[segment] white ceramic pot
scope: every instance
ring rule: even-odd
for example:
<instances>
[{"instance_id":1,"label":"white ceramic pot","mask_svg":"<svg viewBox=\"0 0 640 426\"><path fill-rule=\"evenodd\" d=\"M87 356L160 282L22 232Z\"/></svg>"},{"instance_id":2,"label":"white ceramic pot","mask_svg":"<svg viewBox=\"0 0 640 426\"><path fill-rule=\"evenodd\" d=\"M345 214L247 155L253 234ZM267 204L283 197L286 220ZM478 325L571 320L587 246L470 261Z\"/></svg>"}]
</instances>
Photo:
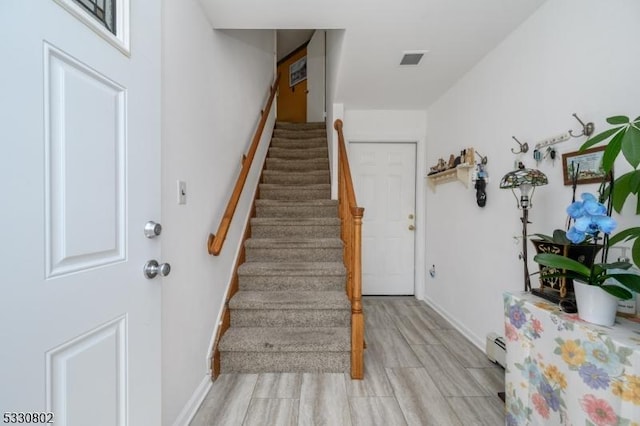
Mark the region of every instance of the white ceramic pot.
<instances>
[{"instance_id":1,"label":"white ceramic pot","mask_svg":"<svg viewBox=\"0 0 640 426\"><path fill-rule=\"evenodd\" d=\"M609 326L614 325L619 299L611 295L607 292L599 287L585 284L574 279L574 290L578 311L578 316L583 320L598 325Z\"/></svg>"}]
</instances>

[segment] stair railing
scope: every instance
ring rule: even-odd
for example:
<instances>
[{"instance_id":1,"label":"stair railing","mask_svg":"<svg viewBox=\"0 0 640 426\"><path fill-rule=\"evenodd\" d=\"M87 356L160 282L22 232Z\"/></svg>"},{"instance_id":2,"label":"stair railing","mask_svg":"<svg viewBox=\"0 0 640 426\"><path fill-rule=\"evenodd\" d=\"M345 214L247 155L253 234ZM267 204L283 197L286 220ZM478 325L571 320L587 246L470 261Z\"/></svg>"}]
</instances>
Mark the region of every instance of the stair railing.
<instances>
[{"instance_id":1,"label":"stair railing","mask_svg":"<svg viewBox=\"0 0 640 426\"><path fill-rule=\"evenodd\" d=\"M244 158L241 171L238 177L233 191L221 220L216 234L209 234L207 246L209 254L216 256L220 254L238 203L241 195L255 155L265 127L278 86L280 75L279 73L270 89L270 94L266 104L261 113L261 117L248 152Z\"/></svg>"},{"instance_id":2,"label":"stair railing","mask_svg":"<svg viewBox=\"0 0 640 426\"><path fill-rule=\"evenodd\" d=\"M351 379L363 379L364 367L364 320L362 302L362 286L361 239L362 220L365 209L357 206L354 188L343 135L343 121L339 119L334 122L334 127L338 135L338 177L339 213L341 220L341 237L344 244L344 261L347 272L346 292L351 302Z\"/></svg>"}]
</instances>

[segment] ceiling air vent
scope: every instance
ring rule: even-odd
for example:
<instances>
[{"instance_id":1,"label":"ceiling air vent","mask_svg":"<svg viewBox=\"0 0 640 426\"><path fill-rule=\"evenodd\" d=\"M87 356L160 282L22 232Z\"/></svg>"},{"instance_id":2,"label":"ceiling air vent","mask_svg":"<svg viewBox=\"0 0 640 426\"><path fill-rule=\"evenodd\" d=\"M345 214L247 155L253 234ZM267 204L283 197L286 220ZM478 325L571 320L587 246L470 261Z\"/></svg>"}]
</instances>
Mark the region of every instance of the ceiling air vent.
<instances>
[{"instance_id":1,"label":"ceiling air vent","mask_svg":"<svg viewBox=\"0 0 640 426\"><path fill-rule=\"evenodd\" d=\"M428 51L424 50L417 50L415 51L407 51L403 52L403 56L400 63L401 66L415 66L419 64L423 57Z\"/></svg>"}]
</instances>

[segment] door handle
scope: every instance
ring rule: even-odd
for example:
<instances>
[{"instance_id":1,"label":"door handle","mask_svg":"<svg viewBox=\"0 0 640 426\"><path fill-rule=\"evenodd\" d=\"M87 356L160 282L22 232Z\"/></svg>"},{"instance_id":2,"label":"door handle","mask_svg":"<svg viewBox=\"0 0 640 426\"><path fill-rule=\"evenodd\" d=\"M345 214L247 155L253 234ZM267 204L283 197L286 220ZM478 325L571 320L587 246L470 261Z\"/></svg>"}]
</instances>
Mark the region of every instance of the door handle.
<instances>
[{"instance_id":1,"label":"door handle","mask_svg":"<svg viewBox=\"0 0 640 426\"><path fill-rule=\"evenodd\" d=\"M408 228L410 231L414 231L415 230L415 226L413 225L409 225Z\"/></svg>"},{"instance_id":2,"label":"door handle","mask_svg":"<svg viewBox=\"0 0 640 426\"><path fill-rule=\"evenodd\" d=\"M150 260L146 262L143 268L143 273L147 279L153 279L159 274L162 276L168 276L171 270L171 267L169 263L164 263L160 264L155 260Z\"/></svg>"}]
</instances>

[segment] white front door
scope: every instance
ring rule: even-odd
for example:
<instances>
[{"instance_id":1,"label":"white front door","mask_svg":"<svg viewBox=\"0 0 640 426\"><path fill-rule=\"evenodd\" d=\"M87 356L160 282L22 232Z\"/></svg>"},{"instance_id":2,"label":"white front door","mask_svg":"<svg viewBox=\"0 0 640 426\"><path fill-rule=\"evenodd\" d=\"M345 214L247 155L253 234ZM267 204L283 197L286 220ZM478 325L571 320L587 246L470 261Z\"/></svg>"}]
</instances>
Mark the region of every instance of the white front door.
<instances>
[{"instance_id":1,"label":"white front door","mask_svg":"<svg viewBox=\"0 0 640 426\"><path fill-rule=\"evenodd\" d=\"M142 268L147 259L160 259L160 238L146 239L142 230L148 220L160 221L160 1L130 1L131 52L128 56L54 0L1 0L0 5L0 129L1 133L0 172L4 189L0 211L0 255L3 277L0 281L0 412L5 423L44 423L52 417L54 425L160 425L160 314L161 280L143 278ZM10 413L43 413L36 417ZM129 2L118 0L120 6Z\"/></svg>"},{"instance_id":2,"label":"white front door","mask_svg":"<svg viewBox=\"0 0 640 426\"><path fill-rule=\"evenodd\" d=\"M368 295L414 295L415 234L415 187L416 143L357 143L351 142L348 147L358 205L365 208L362 233L362 293Z\"/></svg>"}]
</instances>

